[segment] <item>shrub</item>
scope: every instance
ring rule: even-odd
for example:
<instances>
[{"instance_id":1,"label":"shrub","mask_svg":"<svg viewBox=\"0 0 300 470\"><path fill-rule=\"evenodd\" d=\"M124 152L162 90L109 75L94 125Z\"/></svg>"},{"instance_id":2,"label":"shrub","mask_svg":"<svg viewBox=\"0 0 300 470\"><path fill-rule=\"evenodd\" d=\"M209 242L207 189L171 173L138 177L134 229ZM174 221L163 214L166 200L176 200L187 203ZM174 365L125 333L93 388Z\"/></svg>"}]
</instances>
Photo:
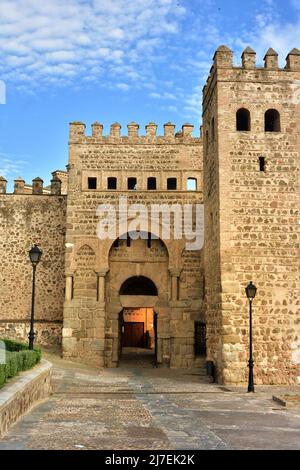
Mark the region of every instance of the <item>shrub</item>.
<instances>
[{"instance_id":1,"label":"shrub","mask_svg":"<svg viewBox=\"0 0 300 470\"><path fill-rule=\"evenodd\" d=\"M26 344L21 343L11 340L4 339L3 341L5 344L6 349L6 353L5 364L0 364L0 388L5 383L7 379L14 377L18 372L27 370L31 368L40 361L41 357L41 351L38 347L32 350L29 350Z\"/></svg>"}]
</instances>

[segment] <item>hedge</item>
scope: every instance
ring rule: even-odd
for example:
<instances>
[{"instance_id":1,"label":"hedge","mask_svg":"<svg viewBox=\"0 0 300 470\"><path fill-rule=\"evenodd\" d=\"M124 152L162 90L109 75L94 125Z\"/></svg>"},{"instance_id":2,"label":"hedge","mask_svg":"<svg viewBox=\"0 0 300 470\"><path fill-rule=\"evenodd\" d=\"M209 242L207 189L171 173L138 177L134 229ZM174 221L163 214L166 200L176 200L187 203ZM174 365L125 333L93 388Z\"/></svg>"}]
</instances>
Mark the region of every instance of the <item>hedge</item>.
<instances>
[{"instance_id":1,"label":"hedge","mask_svg":"<svg viewBox=\"0 0 300 470\"><path fill-rule=\"evenodd\" d=\"M8 379L13 377L21 371L27 370L31 368L40 361L41 357L41 350L37 348L29 350L27 345L22 343L11 340L4 339L0 341L4 342L6 351L5 362L4 364L0 364L0 386L1 388Z\"/></svg>"}]
</instances>

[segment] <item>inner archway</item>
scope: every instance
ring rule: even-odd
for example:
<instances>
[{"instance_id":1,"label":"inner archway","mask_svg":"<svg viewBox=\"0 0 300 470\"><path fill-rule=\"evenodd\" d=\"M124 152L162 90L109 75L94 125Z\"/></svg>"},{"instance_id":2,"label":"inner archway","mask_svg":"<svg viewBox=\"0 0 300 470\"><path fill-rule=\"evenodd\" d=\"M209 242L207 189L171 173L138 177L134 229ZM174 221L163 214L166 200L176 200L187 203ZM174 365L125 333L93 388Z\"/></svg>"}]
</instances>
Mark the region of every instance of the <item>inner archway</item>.
<instances>
[{"instance_id":1,"label":"inner archway","mask_svg":"<svg viewBox=\"0 0 300 470\"><path fill-rule=\"evenodd\" d=\"M154 310L154 305L158 295L157 289L152 280L144 276L132 276L123 283L119 293L124 307L119 316L119 335L120 333L119 364L120 367L155 367L157 356L157 315Z\"/></svg>"}]
</instances>

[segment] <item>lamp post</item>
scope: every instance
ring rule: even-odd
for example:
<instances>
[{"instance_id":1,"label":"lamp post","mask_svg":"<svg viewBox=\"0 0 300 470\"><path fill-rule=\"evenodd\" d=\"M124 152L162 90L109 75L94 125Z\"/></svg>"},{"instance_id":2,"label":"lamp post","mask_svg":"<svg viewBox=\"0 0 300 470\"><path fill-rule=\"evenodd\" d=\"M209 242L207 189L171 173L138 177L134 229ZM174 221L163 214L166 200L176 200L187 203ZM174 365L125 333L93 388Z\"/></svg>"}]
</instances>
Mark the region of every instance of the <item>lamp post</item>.
<instances>
[{"instance_id":1,"label":"lamp post","mask_svg":"<svg viewBox=\"0 0 300 470\"><path fill-rule=\"evenodd\" d=\"M42 252L37 245L34 245L29 252L30 261L31 261L33 269L32 286L32 293L31 314L30 327L30 331L28 335L29 341L29 349L32 350L33 348L34 339L35 335L34 328L34 318L35 296L35 286L36 268L41 258L42 254Z\"/></svg>"},{"instance_id":2,"label":"lamp post","mask_svg":"<svg viewBox=\"0 0 300 470\"><path fill-rule=\"evenodd\" d=\"M247 297L249 301L250 312L249 319L250 323L249 336L249 348L250 352L249 359L249 375L248 388L248 392L254 392L253 366L254 366L253 356L252 345L252 303L255 297L257 290L256 286L251 281L245 289Z\"/></svg>"}]
</instances>

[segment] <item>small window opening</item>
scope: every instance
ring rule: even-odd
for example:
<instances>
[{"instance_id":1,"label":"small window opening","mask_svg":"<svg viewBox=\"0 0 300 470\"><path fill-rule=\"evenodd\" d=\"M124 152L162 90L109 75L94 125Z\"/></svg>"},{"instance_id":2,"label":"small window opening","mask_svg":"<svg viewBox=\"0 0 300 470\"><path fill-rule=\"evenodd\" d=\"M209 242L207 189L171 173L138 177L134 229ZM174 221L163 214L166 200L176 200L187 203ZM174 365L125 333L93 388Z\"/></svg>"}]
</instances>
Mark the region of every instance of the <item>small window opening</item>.
<instances>
[{"instance_id":1,"label":"small window opening","mask_svg":"<svg viewBox=\"0 0 300 470\"><path fill-rule=\"evenodd\" d=\"M265 172L265 157L260 156L259 159L259 164L260 170L261 172Z\"/></svg>"},{"instance_id":2,"label":"small window opening","mask_svg":"<svg viewBox=\"0 0 300 470\"><path fill-rule=\"evenodd\" d=\"M107 180L107 189L110 190L116 190L117 188L117 178L113 177L109 177Z\"/></svg>"},{"instance_id":3,"label":"small window opening","mask_svg":"<svg viewBox=\"0 0 300 470\"><path fill-rule=\"evenodd\" d=\"M97 189L97 178L93 177L88 177L88 189Z\"/></svg>"},{"instance_id":4,"label":"small window opening","mask_svg":"<svg viewBox=\"0 0 300 470\"><path fill-rule=\"evenodd\" d=\"M250 114L249 110L245 109L246 108L242 108L238 110L236 114L236 127L237 131L250 131L251 126L250 119Z\"/></svg>"},{"instance_id":5,"label":"small window opening","mask_svg":"<svg viewBox=\"0 0 300 470\"><path fill-rule=\"evenodd\" d=\"M118 248L119 246L119 238L115 240L113 244L114 249L115 248Z\"/></svg>"},{"instance_id":6,"label":"small window opening","mask_svg":"<svg viewBox=\"0 0 300 470\"><path fill-rule=\"evenodd\" d=\"M137 190L137 178L133 177L129 177L131 178L128 178L128 190Z\"/></svg>"},{"instance_id":7,"label":"small window opening","mask_svg":"<svg viewBox=\"0 0 300 470\"><path fill-rule=\"evenodd\" d=\"M277 110L273 109L269 109L265 114L265 132L281 132L280 116L279 112Z\"/></svg>"},{"instance_id":8,"label":"small window opening","mask_svg":"<svg viewBox=\"0 0 300 470\"><path fill-rule=\"evenodd\" d=\"M196 191L197 189L197 179L195 178L188 178L187 183L187 190L190 191Z\"/></svg>"},{"instance_id":9,"label":"small window opening","mask_svg":"<svg viewBox=\"0 0 300 470\"><path fill-rule=\"evenodd\" d=\"M215 120L216 119L212 118L211 124L212 130L211 128L212 136L212 140L214 143L215 139Z\"/></svg>"},{"instance_id":10,"label":"small window opening","mask_svg":"<svg viewBox=\"0 0 300 470\"><path fill-rule=\"evenodd\" d=\"M149 177L147 181L147 189L150 190L156 190L157 188L156 182L156 178L154 177Z\"/></svg>"},{"instance_id":11,"label":"small window opening","mask_svg":"<svg viewBox=\"0 0 300 470\"><path fill-rule=\"evenodd\" d=\"M127 242L127 247L130 247L131 245L131 238L129 233L127 233L127 240L126 244Z\"/></svg>"},{"instance_id":12,"label":"small window opening","mask_svg":"<svg viewBox=\"0 0 300 470\"><path fill-rule=\"evenodd\" d=\"M176 190L177 188L177 179L175 178L168 178L167 183L167 190Z\"/></svg>"},{"instance_id":13,"label":"small window opening","mask_svg":"<svg viewBox=\"0 0 300 470\"><path fill-rule=\"evenodd\" d=\"M194 342L194 348L195 354L196 356L205 355L206 353L206 327L205 323L198 321L196 321L194 331L195 335Z\"/></svg>"}]
</instances>

